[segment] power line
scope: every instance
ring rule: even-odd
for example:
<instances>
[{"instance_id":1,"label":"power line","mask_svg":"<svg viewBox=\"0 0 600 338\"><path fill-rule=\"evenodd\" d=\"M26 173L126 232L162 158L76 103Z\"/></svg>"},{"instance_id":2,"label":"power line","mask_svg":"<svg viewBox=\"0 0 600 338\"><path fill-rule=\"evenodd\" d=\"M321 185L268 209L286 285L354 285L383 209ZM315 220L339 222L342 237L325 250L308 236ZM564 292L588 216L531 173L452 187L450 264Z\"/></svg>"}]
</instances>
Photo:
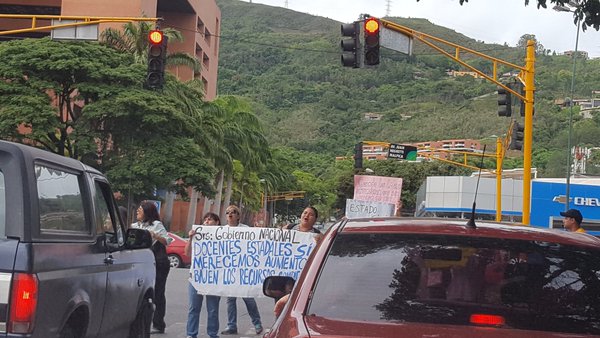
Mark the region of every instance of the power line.
<instances>
[{"instance_id":1,"label":"power line","mask_svg":"<svg viewBox=\"0 0 600 338\"><path fill-rule=\"evenodd\" d=\"M302 51L332 54L338 54L341 52L337 49L334 51L330 50L318 49L312 49L299 47L295 47L265 43L252 40L222 35L211 35L211 37L215 37L226 40L246 43L254 45L281 49ZM507 51L510 47L499 46L497 47L491 47L488 49L479 49L476 51L481 52ZM167 26L181 31L188 31L197 33L203 36L205 35L204 32L192 29L189 29L172 25ZM432 52L430 53L420 53L419 56L442 55L437 52Z\"/></svg>"}]
</instances>

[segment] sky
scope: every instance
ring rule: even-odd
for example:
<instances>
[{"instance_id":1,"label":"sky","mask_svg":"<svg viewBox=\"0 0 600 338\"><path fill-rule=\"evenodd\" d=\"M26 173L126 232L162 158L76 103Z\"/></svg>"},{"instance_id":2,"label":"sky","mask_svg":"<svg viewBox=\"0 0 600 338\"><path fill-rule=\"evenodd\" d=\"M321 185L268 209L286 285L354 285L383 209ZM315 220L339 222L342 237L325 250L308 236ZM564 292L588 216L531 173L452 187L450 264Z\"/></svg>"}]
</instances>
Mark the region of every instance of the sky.
<instances>
[{"instance_id":1,"label":"sky","mask_svg":"<svg viewBox=\"0 0 600 338\"><path fill-rule=\"evenodd\" d=\"M285 7L287 1L287 9L328 18L347 23L357 20L360 14L369 14L376 17L386 17L388 2L390 16L428 19L432 23L452 29L468 37L488 43L507 44L514 47L523 34L533 34L544 47L558 53L575 49L577 30L572 13L554 11L549 0L547 9L537 7L537 0L531 0L528 6L523 5L525 0L470 0L461 6L457 0L380 0L252 0L252 2L281 7ZM578 50L587 52L591 58L600 57L600 33L589 26L586 31L580 30Z\"/></svg>"}]
</instances>

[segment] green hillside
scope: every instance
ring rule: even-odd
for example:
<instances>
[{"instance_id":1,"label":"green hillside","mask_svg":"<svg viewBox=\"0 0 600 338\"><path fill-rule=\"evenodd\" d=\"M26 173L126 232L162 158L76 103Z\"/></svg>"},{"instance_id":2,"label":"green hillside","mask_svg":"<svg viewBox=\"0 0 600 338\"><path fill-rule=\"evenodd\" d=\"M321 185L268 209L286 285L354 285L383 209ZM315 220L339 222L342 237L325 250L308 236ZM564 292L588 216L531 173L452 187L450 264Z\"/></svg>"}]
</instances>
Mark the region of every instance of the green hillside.
<instances>
[{"instance_id":1,"label":"green hillside","mask_svg":"<svg viewBox=\"0 0 600 338\"><path fill-rule=\"evenodd\" d=\"M510 121L497 116L496 86L491 83L469 77L452 78L447 75L446 70L464 70L456 63L417 41L412 57L384 49L381 65L370 69L343 68L340 63L340 22L280 8L234 0L217 0L222 12L222 27L219 67L219 95L232 94L246 97L255 102L254 109L263 122L272 146L284 145L303 150L334 156L350 154L356 141L369 140L396 142L409 142L455 138L482 138L505 133ZM545 51L545 55L538 55L536 62L536 99L534 137L534 165L552 175L553 170L560 174L560 165L564 166L559 149L566 149L567 111L553 104L554 100L569 96L572 62L571 58ZM525 49L477 41L449 29L434 25L425 19L387 18L405 26L519 65L524 65ZM600 59L582 60L577 65L576 98L590 98L592 90L600 90ZM576 117L574 144L600 145L600 129L595 119L583 121ZM490 62L466 57L467 61L481 69L491 69ZM364 118L365 113L381 113L381 121L369 121Z\"/></svg>"}]
</instances>

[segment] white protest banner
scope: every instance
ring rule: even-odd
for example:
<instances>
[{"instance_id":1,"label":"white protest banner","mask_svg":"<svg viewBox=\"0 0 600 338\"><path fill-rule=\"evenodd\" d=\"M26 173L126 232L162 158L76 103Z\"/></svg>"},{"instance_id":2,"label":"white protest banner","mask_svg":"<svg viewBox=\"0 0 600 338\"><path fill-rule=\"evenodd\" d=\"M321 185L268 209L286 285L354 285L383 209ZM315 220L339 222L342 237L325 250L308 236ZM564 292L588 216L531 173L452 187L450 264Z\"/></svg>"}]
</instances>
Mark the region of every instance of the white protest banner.
<instances>
[{"instance_id":1,"label":"white protest banner","mask_svg":"<svg viewBox=\"0 0 600 338\"><path fill-rule=\"evenodd\" d=\"M196 234L193 236L192 259L190 270L190 281L200 294L236 297L263 297L262 284L266 277L278 275L293 277L296 281L309 255L316 243L314 239L315 234L274 228L262 228L198 225L193 225Z\"/></svg>"},{"instance_id":2,"label":"white protest banner","mask_svg":"<svg viewBox=\"0 0 600 338\"><path fill-rule=\"evenodd\" d=\"M364 218L388 216L394 216L395 206L394 204L368 201L362 201L351 199L347 199L346 204L345 212L345 216L349 219L358 218Z\"/></svg>"},{"instance_id":3,"label":"white protest banner","mask_svg":"<svg viewBox=\"0 0 600 338\"><path fill-rule=\"evenodd\" d=\"M397 205L400 199L402 186L402 178L364 175L354 175L354 200L379 202Z\"/></svg>"}]
</instances>

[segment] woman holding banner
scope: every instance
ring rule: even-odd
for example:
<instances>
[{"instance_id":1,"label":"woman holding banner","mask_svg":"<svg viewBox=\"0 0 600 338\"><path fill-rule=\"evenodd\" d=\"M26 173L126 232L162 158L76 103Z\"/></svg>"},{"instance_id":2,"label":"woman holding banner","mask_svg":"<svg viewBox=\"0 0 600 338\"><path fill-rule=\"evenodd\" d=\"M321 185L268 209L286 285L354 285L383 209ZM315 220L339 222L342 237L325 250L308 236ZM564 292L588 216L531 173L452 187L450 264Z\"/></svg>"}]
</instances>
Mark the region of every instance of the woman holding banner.
<instances>
[{"instance_id":1,"label":"woman holding banner","mask_svg":"<svg viewBox=\"0 0 600 338\"><path fill-rule=\"evenodd\" d=\"M238 333L237 324L237 297L227 297L227 308L228 322L226 330L222 331L221 334L226 335L235 335ZM263 328L259 311L255 299L250 297L243 297L242 299L245 304L255 330L257 335L263 332ZM247 227L249 226L239 222L241 217L240 210L236 205L229 205L226 210L227 220L227 225L231 226Z\"/></svg>"},{"instance_id":2,"label":"woman holding banner","mask_svg":"<svg viewBox=\"0 0 600 338\"><path fill-rule=\"evenodd\" d=\"M199 329L199 320L203 299L203 295L198 293L190 281L188 288L189 300L189 308L186 328L187 338L197 338ZM219 308L220 296L206 295L207 323L207 335L211 338L218 338L219 322ZM210 212L204 215L203 222L204 225L217 225L221 224L219 216L214 213ZM189 233L189 238L184 249L184 253L190 257L192 253L192 242L195 231L193 228Z\"/></svg>"},{"instance_id":3,"label":"woman holding banner","mask_svg":"<svg viewBox=\"0 0 600 338\"><path fill-rule=\"evenodd\" d=\"M294 230L302 232L309 232L319 234L314 238L318 242L323 236L319 230L313 227L318 217L318 212L316 208L312 206L307 206L304 210L300 218L300 224L291 224L285 228L289 230ZM289 293L276 300L274 311L275 317L278 317L289 298Z\"/></svg>"}]
</instances>

